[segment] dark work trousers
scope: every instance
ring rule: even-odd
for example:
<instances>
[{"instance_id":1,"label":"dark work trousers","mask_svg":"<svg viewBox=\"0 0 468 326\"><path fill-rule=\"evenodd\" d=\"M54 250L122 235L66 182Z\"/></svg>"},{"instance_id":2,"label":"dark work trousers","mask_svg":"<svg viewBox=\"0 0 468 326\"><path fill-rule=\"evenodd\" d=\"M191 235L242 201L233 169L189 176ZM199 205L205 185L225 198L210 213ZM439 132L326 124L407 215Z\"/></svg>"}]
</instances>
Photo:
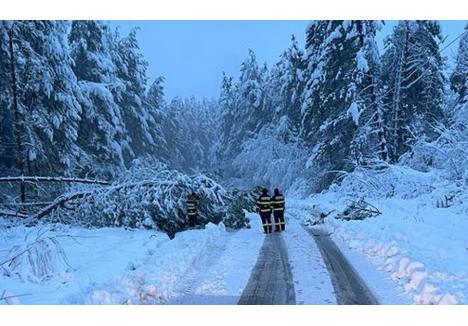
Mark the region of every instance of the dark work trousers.
<instances>
[{"instance_id":1,"label":"dark work trousers","mask_svg":"<svg viewBox=\"0 0 468 326\"><path fill-rule=\"evenodd\" d=\"M271 212L260 212L260 216L262 221L263 227L265 233L271 233L272 231Z\"/></svg>"},{"instance_id":2,"label":"dark work trousers","mask_svg":"<svg viewBox=\"0 0 468 326\"><path fill-rule=\"evenodd\" d=\"M189 210L188 214L189 220L189 225L190 227L194 227L198 224L197 220L197 216L196 212L190 212Z\"/></svg>"},{"instance_id":3,"label":"dark work trousers","mask_svg":"<svg viewBox=\"0 0 468 326\"><path fill-rule=\"evenodd\" d=\"M277 210L273 212L274 216L275 224L276 228L274 229L277 231L284 231L285 229L285 223L284 214L284 210Z\"/></svg>"}]
</instances>

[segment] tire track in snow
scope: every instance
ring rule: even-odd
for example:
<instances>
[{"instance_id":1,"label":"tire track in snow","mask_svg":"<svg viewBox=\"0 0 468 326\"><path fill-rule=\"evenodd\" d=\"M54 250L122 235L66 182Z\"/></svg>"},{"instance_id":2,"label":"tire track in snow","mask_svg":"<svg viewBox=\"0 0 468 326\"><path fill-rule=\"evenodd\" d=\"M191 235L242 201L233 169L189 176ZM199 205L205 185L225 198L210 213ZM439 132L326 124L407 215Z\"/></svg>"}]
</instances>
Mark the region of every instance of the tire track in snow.
<instances>
[{"instance_id":1,"label":"tire track in snow","mask_svg":"<svg viewBox=\"0 0 468 326\"><path fill-rule=\"evenodd\" d=\"M315 240L329 271L333 286L334 286L338 304L351 305L351 304L366 305L374 305L379 304L375 297L362 279L357 273L335 244L326 233L321 230L317 229L312 230L306 227L304 227L307 231Z\"/></svg>"},{"instance_id":2,"label":"tire track in snow","mask_svg":"<svg viewBox=\"0 0 468 326\"><path fill-rule=\"evenodd\" d=\"M295 293L293 279L288 257L283 238L277 232L266 236L256 264L253 270L247 285L242 294L238 304L243 305L268 304L295 304Z\"/></svg>"}]
</instances>

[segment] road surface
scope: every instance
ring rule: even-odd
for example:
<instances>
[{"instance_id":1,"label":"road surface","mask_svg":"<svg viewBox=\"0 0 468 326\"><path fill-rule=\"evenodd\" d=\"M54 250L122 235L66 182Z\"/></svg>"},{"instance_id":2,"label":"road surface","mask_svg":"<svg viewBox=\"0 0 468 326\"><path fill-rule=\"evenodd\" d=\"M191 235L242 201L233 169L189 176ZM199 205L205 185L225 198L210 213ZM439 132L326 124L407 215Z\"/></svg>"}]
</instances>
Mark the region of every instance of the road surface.
<instances>
[{"instance_id":1,"label":"road surface","mask_svg":"<svg viewBox=\"0 0 468 326\"><path fill-rule=\"evenodd\" d=\"M287 253L283 239L280 233L273 233L265 236L264 242L260 252L259 257L250 277L247 285L242 294L238 304L245 305L269 305L273 304L278 305L295 304L295 293L292 275Z\"/></svg>"},{"instance_id":2,"label":"road surface","mask_svg":"<svg viewBox=\"0 0 468 326\"><path fill-rule=\"evenodd\" d=\"M373 294L367 287L364 282L344 256L336 245L324 231L317 229L312 230L308 228L305 228L308 232L315 240L321 252L323 258L328 268L333 286L334 286L338 304L349 305L357 304L358 305L373 305L378 304L378 302Z\"/></svg>"}]
</instances>

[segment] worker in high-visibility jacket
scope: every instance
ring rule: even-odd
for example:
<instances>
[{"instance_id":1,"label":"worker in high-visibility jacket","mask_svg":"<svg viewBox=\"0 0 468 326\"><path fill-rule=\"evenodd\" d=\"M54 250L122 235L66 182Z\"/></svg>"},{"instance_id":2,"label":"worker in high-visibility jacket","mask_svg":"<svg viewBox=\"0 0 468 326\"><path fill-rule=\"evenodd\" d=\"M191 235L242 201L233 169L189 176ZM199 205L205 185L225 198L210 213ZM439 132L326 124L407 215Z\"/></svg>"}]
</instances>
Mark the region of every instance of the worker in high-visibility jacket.
<instances>
[{"instance_id":1,"label":"worker in high-visibility jacket","mask_svg":"<svg viewBox=\"0 0 468 326\"><path fill-rule=\"evenodd\" d=\"M188 195L186 203L187 208L187 212L189 223L189 227L193 227L197 226L198 222L197 221L197 215L198 199L197 195L193 192Z\"/></svg>"},{"instance_id":2,"label":"worker in high-visibility jacket","mask_svg":"<svg viewBox=\"0 0 468 326\"><path fill-rule=\"evenodd\" d=\"M280 192L278 188L274 189L274 194L271 198L271 205L273 212L275 224L275 232L285 231L285 220L284 216L285 204L285 199L284 197Z\"/></svg>"},{"instance_id":3,"label":"worker in high-visibility jacket","mask_svg":"<svg viewBox=\"0 0 468 326\"><path fill-rule=\"evenodd\" d=\"M265 235L272 232L271 211L271 199L269 195L268 194L268 190L264 188L262 191L262 193L258 198L256 203L257 207L257 211L260 215L262 222Z\"/></svg>"}]
</instances>

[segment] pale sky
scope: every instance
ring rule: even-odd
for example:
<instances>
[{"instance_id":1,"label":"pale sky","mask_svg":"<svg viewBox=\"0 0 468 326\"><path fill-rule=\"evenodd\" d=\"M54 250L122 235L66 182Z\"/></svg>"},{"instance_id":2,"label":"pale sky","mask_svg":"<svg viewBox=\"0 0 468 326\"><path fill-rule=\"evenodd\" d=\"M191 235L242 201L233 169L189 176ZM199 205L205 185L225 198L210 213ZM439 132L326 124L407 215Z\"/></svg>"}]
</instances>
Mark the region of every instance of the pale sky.
<instances>
[{"instance_id":1,"label":"pale sky","mask_svg":"<svg viewBox=\"0 0 468 326\"><path fill-rule=\"evenodd\" d=\"M137 33L142 53L149 63L148 74L151 83L156 77L161 75L165 77L165 91L167 99L177 96L186 97L192 96L218 98L220 86L223 71L235 77L239 75L240 64L246 57L250 48L254 51L260 64L265 62L270 66L276 62L280 54L289 46L291 35L294 34L300 45L304 47L305 39L305 31L309 21L111 21L112 26L119 26L121 33L126 35L132 28L139 27L140 29ZM448 36L441 49L463 32L466 21L441 21L444 35ZM378 36L379 45L383 45L383 40L391 31L396 22L386 20L386 24ZM450 59L453 59L458 48L458 40L442 53Z\"/></svg>"}]
</instances>

